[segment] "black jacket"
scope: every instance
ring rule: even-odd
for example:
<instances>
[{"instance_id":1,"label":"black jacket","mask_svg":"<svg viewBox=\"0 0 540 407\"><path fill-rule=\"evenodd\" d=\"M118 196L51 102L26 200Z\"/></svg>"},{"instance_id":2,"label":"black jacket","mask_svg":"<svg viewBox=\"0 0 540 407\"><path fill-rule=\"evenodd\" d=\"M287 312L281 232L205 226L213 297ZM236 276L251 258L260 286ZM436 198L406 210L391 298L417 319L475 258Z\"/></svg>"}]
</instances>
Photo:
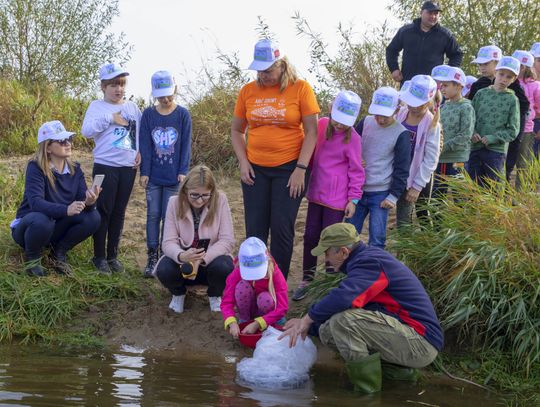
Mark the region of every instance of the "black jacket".
<instances>
[{"instance_id":1,"label":"black jacket","mask_svg":"<svg viewBox=\"0 0 540 407\"><path fill-rule=\"evenodd\" d=\"M517 78L508 88L514 91L514 93L517 98L519 103L520 113L520 134L523 132L527 115L529 110L529 101L526 96L524 91L520 84ZM475 82L473 84L469 93L468 97L471 101L477 92L481 89L485 88L493 84L494 81L487 77L482 76Z\"/></svg>"},{"instance_id":2,"label":"black jacket","mask_svg":"<svg viewBox=\"0 0 540 407\"><path fill-rule=\"evenodd\" d=\"M403 81L408 80L418 74L425 74L430 75L433 68L444 63L444 59L445 53L449 60L448 64L452 66L460 66L463 58L463 54L453 34L447 29L439 24L436 24L430 31L426 32L422 31L420 27L420 18L417 18L411 23L400 28L386 49L386 60L390 73L399 68L398 61L399 54L403 49L402 69Z\"/></svg>"}]
</instances>

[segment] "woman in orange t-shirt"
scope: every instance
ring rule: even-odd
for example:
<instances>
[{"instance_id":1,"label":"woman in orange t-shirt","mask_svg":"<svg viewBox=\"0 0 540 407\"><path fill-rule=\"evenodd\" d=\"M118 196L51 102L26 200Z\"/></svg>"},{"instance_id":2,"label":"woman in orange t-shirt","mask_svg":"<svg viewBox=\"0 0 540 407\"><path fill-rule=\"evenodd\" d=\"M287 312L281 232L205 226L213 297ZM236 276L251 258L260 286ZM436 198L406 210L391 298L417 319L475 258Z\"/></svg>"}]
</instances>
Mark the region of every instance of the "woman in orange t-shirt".
<instances>
[{"instance_id":1,"label":"woman in orange t-shirt","mask_svg":"<svg viewBox=\"0 0 540 407\"><path fill-rule=\"evenodd\" d=\"M317 141L317 121L320 110L313 90L307 82L298 78L295 70L286 57L281 57L277 45L269 40L261 40L255 46L254 59L249 68L257 71L257 80L246 84L240 91L235 108L232 122L231 137L234 150L239 162L243 193L246 229L246 237L256 236L266 243L270 230L271 238L270 251L286 278L288 274L293 249L294 227L300 203L304 195L308 178L307 169Z\"/></svg>"}]
</instances>

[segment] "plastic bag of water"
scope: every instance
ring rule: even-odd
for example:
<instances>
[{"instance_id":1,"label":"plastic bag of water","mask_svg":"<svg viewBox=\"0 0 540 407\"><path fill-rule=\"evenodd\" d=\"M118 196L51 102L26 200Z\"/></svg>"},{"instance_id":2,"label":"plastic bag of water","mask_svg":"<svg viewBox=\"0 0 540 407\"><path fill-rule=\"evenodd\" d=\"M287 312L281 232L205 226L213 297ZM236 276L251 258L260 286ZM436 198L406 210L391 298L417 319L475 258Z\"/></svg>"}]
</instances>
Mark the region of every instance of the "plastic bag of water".
<instances>
[{"instance_id":1,"label":"plastic bag of water","mask_svg":"<svg viewBox=\"0 0 540 407\"><path fill-rule=\"evenodd\" d=\"M294 347L290 348L288 338L278 339L282 332L272 327L268 327L257 344L252 358L244 358L237 365L237 381L242 385L273 389L293 389L302 387L309 379L309 370L316 360L317 356L317 348L308 336L304 341L300 337Z\"/></svg>"}]
</instances>

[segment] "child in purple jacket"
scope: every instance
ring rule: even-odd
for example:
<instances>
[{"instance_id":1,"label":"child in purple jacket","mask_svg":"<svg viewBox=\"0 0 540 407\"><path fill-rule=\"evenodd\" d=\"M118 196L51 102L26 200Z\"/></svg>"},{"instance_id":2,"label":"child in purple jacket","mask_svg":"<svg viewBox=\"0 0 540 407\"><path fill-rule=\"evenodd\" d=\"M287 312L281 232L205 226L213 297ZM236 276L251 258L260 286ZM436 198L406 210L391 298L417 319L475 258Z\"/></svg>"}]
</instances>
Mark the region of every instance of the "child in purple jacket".
<instances>
[{"instance_id":1,"label":"child in purple jacket","mask_svg":"<svg viewBox=\"0 0 540 407\"><path fill-rule=\"evenodd\" d=\"M317 260L315 256L311 255L311 251L317 244L321 231L328 226L354 216L356 205L362 196L362 188L365 178L364 171L361 161L362 154L360 137L353 127L359 113L361 105L360 97L352 91L341 91L335 98L329 118L321 118L318 123L318 140L313 157L310 181L306 196L309 202L304 237L303 268L303 278L301 283L294 293L292 299L296 301L303 299L306 294L308 284L312 281Z\"/></svg>"}]
</instances>

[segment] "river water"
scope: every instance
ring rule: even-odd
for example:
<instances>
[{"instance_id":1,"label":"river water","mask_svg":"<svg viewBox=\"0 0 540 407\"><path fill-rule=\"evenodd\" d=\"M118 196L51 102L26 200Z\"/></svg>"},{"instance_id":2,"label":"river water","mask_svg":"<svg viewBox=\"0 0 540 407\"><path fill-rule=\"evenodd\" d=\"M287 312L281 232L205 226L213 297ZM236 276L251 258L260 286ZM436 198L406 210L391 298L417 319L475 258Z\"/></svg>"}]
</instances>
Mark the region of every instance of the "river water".
<instances>
[{"instance_id":1,"label":"river water","mask_svg":"<svg viewBox=\"0 0 540 407\"><path fill-rule=\"evenodd\" d=\"M196 355L174 356L163 351L147 351L128 346L106 351L62 349L39 346L3 345L0 349L0 406L211 406L370 406L442 406L475 407L494 406L498 400L496 396L472 387L465 387L456 382L433 378L416 384L384 382L384 391L375 395L358 395L351 390L339 364L331 366L318 364L312 369L310 383L303 389L274 391L246 388L235 383L235 365L239 358L235 355L222 357L218 360L211 360L208 355Z\"/></svg>"}]
</instances>

